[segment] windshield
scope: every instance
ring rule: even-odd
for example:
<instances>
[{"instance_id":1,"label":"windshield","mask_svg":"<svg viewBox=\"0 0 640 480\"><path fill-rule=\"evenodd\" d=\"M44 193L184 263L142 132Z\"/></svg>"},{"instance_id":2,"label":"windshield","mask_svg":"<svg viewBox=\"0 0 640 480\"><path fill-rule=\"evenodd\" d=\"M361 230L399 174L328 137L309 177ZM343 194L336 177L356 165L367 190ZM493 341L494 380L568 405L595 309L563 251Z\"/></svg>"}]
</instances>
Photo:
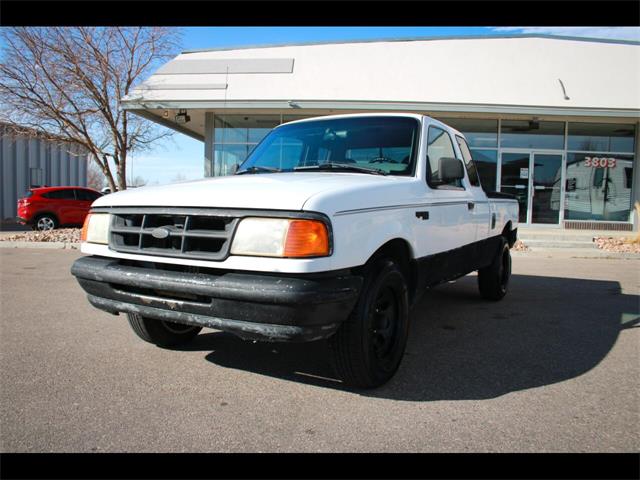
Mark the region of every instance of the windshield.
<instances>
[{"instance_id":1,"label":"windshield","mask_svg":"<svg viewBox=\"0 0 640 480\"><path fill-rule=\"evenodd\" d=\"M416 119L408 117L353 117L336 119L322 119L284 125L273 130L253 151L239 168L237 173L267 173L277 171L340 171L342 165L345 171L358 171L365 174L367 170L378 173L409 176L413 174L415 153L417 146L419 123ZM324 169L322 165L334 167Z\"/></svg>"}]
</instances>

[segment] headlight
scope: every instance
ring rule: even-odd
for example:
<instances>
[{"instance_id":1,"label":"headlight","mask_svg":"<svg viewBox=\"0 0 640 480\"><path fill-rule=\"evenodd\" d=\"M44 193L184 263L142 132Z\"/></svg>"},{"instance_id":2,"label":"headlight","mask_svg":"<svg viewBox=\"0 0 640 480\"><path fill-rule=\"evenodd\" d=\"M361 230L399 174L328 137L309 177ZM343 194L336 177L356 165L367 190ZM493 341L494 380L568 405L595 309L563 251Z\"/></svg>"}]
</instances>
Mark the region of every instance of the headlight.
<instances>
[{"instance_id":1,"label":"headlight","mask_svg":"<svg viewBox=\"0 0 640 480\"><path fill-rule=\"evenodd\" d=\"M110 220L110 214L90 213L85 219L81 235L81 241L91 243L108 244L108 232Z\"/></svg>"},{"instance_id":2,"label":"headlight","mask_svg":"<svg viewBox=\"0 0 640 480\"><path fill-rule=\"evenodd\" d=\"M328 256L330 252L329 237L326 225L320 220L298 219L258 218L253 217L243 219L237 227L230 254L238 255L281 257L309 257Z\"/></svg>"}]
</instances>

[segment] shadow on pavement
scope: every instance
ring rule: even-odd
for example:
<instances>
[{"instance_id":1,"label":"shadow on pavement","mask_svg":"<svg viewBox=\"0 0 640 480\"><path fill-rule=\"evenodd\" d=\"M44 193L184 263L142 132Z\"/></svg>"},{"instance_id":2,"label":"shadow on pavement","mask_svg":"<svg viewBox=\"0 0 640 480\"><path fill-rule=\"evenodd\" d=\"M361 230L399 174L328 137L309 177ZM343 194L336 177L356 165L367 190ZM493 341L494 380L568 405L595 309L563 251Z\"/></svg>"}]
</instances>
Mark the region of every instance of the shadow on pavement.
<instances>
[{"instance_id":1,"label":"shadow on pavement","mask_svg":"<svg viewBox=\"0 0 640 480\"><path fill-rule=\"evenodd\" d=\"M397 374L386 386L373 390L356 390L359 394L376 397L414 401L483 399L496 397L510 392L552 384L576 377L595 367L612 348L622 328L637 325L639 296L621 294L619 282L519 275L512 275L509 295L502 301L494 303L482 300L478 294L475 276L467 276L454 283L443 285L427 293L413 310L410 336L405 356ZM222 367L243 370L296 382L349 391L336 378L329 361L329 353L326 341L303 344L276 344L248 342L226 333L214 332L199 336L181 350L207 351L206 360Z\"/></svg>"}]
</instances>

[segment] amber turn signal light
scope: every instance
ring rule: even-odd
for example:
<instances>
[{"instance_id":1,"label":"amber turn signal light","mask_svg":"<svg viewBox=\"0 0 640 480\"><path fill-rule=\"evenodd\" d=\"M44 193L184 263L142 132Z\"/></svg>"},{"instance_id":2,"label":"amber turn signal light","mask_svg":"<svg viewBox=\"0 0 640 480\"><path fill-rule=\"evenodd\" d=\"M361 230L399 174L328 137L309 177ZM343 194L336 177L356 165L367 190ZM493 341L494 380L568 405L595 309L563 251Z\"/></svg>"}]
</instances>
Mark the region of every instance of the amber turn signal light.
<instances>
[{"instance_id":1,"label":"amber turn signal light","mask_svg":"<svg viewBox=\"0 0 640 480\"><path fill-rule=\"evenodd\" d=\"M90 212L86 217L81 231L81 242L86 242L87 240L87 235L90 219L92 215Z\"/></svg>"},{"instance_id":2,"label":"amber turn signal light","mask_svg":"<svg viewBox=\"0 0 640 480\"><path fill-rule=\"evenodd\" d=\"M285 257L305 257L328 256L330 251L327 227L323 222L315 220L291 220L288 228L283 255Z\"/></svg>"}]
</instances>

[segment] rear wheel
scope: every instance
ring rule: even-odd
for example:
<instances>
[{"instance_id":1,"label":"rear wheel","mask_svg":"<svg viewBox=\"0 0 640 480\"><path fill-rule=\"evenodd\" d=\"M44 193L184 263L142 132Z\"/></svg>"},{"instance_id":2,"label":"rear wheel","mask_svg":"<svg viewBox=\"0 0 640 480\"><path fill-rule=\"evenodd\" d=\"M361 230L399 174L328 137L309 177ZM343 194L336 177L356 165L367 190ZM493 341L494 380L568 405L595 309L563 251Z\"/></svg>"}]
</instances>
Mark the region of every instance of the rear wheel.
<instances>
[{"instance_id":1,"label":"rear wheel","mask_svg":"<svg viewBox=\"0 0 640 480\"><path fill-rule=\"evenodd\" d=\"M148 318L134 313L127 313L129 324L138 337L147 342L163 347L175 346L186 343L195 337L201 331L202 327L188 325L167 321Z\"/></svg>"},{"instance_id":2,"label":"rear wheel","mask_svg":"<svg viewBox=\"0 0 640 480\"><path fill-rule=\"evenodd\" d=\"M54 215L48 214L44 214L38 216L35 220L32 226L34 230L41 231L47 231L52 230L58 227L58 222Z\"/></svg>"},{"instance_id":3,"label":"rear wheel","mask_svg":"<svg viewBox=\"0 0 640 480\"><path fill-rule=\"evenodd\" d=\"M478 271L478 284L481 296L486 299L496 301L500 300L506 295L511 273L511 259L509 246L506 240L502 239L500 247L492 263L488 266Z\"/></svg>"},{"instance_id":4,"label":"rear wheel","mask_svg":"<svg viewBox=\"0 0 640 480\"><path fill-rule=\"evenodd\" d=\"M403 356L408 335L409 321L409 313L408 290L404 276L396 263L389 259L381 259L366 269L364 285L358 302L351 315L341 326L335 335L330 338L329 342L333 355L336 372L347 385L363 388L371 388L380 386L387 382L397 371Z\"/></svg>"}]
</instances>

